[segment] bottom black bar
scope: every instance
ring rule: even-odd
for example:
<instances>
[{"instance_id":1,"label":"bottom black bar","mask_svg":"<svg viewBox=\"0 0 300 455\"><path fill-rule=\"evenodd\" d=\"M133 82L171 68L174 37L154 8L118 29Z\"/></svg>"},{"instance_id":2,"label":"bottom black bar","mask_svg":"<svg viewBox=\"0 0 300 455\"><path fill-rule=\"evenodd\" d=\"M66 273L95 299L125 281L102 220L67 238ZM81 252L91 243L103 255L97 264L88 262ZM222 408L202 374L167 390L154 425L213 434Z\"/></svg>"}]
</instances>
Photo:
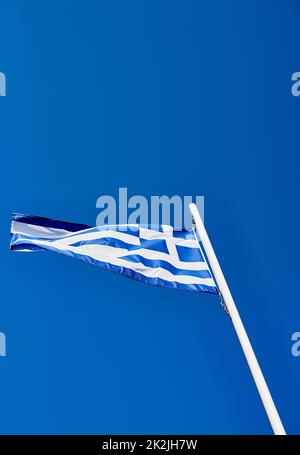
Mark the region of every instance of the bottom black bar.
<instances>
[{"instance_id":1,"label":"bottom black bar","mask_svg":"<svg viewBox=\"0 0 300 455\"><path fill-rule=\"evenodd\" d=\"M66 436L60 435L31 436L19 435L4 435L0 437L0 454L21 453L42 453L41 451L46 449L56 455L54 451L58 450L62 453L105 454L144 454L185 453L196 454L208 450L218 450L223 451L227 449L254 449L259 448L265 450L276 448L284 449L300 449L300 436L214 436L180 435L82 435L70 435Z\"/></svg>"}]
</instances>

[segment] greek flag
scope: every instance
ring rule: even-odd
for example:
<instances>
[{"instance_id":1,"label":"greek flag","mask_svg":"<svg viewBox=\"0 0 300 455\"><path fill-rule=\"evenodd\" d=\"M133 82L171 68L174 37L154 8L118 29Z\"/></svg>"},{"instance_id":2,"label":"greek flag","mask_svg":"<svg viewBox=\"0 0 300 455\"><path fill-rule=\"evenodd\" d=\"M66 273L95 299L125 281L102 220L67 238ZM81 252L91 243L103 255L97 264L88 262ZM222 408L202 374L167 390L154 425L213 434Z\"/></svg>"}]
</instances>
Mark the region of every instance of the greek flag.
<instances>
[{"instance_id":1,"label":"greek flag","mask_svg":"<svg viewBox=\"0 0 300 455\"><path fill-rule=\"evenodd\" d=\"M130 225L120 225L96 227L53 220L48 218L18 214L14 214L12 219L11 234L11 250L18 251L51 251L63 254L149 284L172 288L213 293L217 293L217 289L206 261L202 253L194 231L174 231L171 226L163 225L158 226Z\"/></svg>"}]
</instances>

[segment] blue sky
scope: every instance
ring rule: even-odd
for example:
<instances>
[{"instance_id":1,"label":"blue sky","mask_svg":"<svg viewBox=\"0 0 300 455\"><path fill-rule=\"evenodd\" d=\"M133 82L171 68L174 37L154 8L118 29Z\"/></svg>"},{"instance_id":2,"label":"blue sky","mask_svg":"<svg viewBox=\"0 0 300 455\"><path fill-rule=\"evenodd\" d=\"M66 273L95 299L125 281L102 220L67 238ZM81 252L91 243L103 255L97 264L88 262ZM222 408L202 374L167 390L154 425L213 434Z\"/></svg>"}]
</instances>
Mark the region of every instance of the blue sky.
<instances>
[{"instance_id":1,"label":"blue sky","mask_svg":"<svg viewBox=\"0 0 300 455\"><path fill-rule=\"evenodd\" d=\"M299 255L298 229L299 221L299 99L291 96L291 74L299 69L298 35L300 10L298 2L178 1L32 1L2 0L0 4L0 70L7 76L7 96L0 99L1 196L1 298L0 329L7 336L7 356L0 359L0 381L1 399L0 433L122 433L267 434L271 431L232 326L215 296L150 287L54 254L11 254L8 249L11 212L15 211L94 225L97 216L96 199L103 194L117 195L119 187L127 187L130 195L205 195L205 223L288 433L300 433L299 397L300 359L291 355L291 333L300 330L300 314L298 293Z\"/></svg>"}]
</instances>

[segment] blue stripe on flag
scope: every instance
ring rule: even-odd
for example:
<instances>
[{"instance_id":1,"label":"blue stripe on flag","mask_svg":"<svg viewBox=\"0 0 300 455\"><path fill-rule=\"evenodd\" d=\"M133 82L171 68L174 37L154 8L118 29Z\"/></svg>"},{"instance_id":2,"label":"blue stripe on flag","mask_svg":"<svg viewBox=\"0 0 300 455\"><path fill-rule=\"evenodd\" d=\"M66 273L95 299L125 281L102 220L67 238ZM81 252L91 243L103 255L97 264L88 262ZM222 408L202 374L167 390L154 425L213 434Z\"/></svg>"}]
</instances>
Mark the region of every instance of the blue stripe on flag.
<instances>
[{"instance_id":1,"label":"blue stripe on flag","mask_svg":"<svg viewBox=\"0 0 300 455\"><path fill-rule=\"evenodd\" d=\"M12 220L26 224L36 225L39 226L67 230L65 231L76 232L82 230L88 229L92 226L90 226L83 224L72 223L68 222L60 221L38 216L29 216L17 213L12 214Z\"/></svg>"},{"instance_id":2,"label":"blue stripe on flag","mask_svg":"<svg viewBox=\"0 0 300 455\"><path fill-rule=\"evenodd\" d=\"M103 245L112 247L117 248L126 249L129 251L141 249L149 249L168 254L168 249L165 240L160 239L154 240L148 240L140 239L140 245L130 244L123 241L122 240L107 236L107 237L91 239L92 240L84 240L80 241L70 244L70 246L98 245Z\"/></svg>"},{"instance_id":3,"label":"blue stripe on flag","mask_svg":"<svg viewBox=\"0 0 300 455\"><path fill-rule=\"evenodd\" d=\"M204 262L204 259L202 254L199 248L195 248L187 247L179 245L176 245L176 247L178 255L180 261L187 262Z\"/></svg>"},{"instance_id":4,"label":"blue stripe on flag","mask_svg":"<svg viewBox=\"0 0 300 455\"><path fill-rule=\"evenodd\" d=\"M137 254L133 255L122 256L122 259L136 263L141 263L147 267L156 268L162 268L169 271L175 275L183 275L192 276L200 278L211 278L211 273L207 270L194 270L180 269L167 262L167 261L151 259L147 259Z\"/></svg>"},{"instance_id":5,"label":"blue stripe on flag","mask_svg":"<svg viewBox=\"0 0 300 455\"><path fill-rule=\"evenodd\" d=\"M194 231L187 231L185 230L181 231L177 231L173 230L173 237L175 238L190 239L195 240L195 236Z\"/></svg>"}]
</instances>

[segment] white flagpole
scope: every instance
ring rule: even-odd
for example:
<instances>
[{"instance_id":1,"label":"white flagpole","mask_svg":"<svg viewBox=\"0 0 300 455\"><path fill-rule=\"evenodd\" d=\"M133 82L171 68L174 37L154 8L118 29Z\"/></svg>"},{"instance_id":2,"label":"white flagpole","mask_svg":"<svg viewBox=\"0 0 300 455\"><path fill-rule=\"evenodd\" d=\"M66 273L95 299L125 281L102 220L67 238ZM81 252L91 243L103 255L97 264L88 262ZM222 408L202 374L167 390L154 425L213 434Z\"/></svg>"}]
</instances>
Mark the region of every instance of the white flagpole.
<instances>
[{"instance_id":1,"label":"white flagpole","mask_svg":"<svg viewBox=\"0 0 300 455\"><path fill-rule=\"evenodd\" d=\"M197 208L196 204L190 204L189 207L191 213L201 242L218 287L232 321L234 327L242 348L257 388L272 428L275 435L285 435L286 433L265 380L262 372L248 337L241 319L222 271Z\"/></svg>"}]
</instances>

